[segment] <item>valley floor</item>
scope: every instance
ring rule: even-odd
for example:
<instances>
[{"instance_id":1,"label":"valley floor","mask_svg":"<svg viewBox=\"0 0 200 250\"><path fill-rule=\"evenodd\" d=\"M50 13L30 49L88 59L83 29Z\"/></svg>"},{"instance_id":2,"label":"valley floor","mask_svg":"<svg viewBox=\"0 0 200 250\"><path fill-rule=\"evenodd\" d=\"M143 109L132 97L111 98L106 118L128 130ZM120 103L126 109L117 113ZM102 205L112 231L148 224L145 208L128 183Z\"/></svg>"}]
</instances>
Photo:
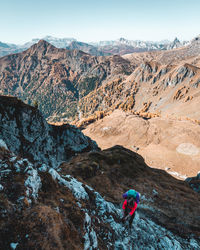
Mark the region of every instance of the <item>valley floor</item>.
<instances>
[{"instance_id":1,"label":"valley floor","mask_svg":"<svg viewBox=\"0 0 200 250\"><path fill-rule=\"evenodd\" d=\"M84 134L95 140L101 149L109 148L115 145L121 145L142 155L148 165L154 168L163 169L177 178L184 179L188 177L196 176L200 168L200 126L190 121L184 120L179 120L172 118L164 118L160 117L152 118L147 120L132 114L120 110L116 110L110 115L89 125L83 131Z\"/></svg>"}]
</instances>

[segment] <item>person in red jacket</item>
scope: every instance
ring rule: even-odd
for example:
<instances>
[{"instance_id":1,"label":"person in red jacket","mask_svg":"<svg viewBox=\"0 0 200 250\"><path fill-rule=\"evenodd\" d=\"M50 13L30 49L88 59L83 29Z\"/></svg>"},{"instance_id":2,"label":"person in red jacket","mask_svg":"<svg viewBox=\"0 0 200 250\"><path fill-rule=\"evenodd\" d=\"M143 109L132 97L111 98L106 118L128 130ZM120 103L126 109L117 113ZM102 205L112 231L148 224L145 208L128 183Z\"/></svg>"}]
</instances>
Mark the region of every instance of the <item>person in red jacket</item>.
<instances>
[{"instance_id":1,"label":"person in red jacket","mask_svg":"<svg viewBox=\"0 0 200 250\"><path fill-rule=\"evenodd\" d=\"M122 209L123 207L123 212L124 214L122 220L124 222L129 219L129 227L131 228L132 223L135 216L135 211L139 202L139 198L140 196L138 192L136 192L136 197L134 198L135 197L131 197L129 198L126 192L123 196L123 198L126 198L123 204Z\"/></svg>"}]
</instances>

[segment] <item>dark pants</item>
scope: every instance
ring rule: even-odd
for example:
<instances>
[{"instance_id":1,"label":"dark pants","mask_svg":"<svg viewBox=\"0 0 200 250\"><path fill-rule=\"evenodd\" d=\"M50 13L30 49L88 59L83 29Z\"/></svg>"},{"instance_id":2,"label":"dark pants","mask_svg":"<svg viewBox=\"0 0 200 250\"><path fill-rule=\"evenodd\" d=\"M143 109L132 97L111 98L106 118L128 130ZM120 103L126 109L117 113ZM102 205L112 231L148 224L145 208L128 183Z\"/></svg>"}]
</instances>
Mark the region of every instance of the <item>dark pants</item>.
<instances>
[{"instance_id":1,"label":"dark pants","mask_svg":"<svg viewBox=\"0 0 200 250\"><path fill-rule=\"evenodd\" d=\"M130 216L129 223L129 227L131 227L133 220L135 216L135 211L131 217ZM125 217L130 213L130 209L126 207L125 211L124 212L124 217Z\"/></svg>"}]
</instances>

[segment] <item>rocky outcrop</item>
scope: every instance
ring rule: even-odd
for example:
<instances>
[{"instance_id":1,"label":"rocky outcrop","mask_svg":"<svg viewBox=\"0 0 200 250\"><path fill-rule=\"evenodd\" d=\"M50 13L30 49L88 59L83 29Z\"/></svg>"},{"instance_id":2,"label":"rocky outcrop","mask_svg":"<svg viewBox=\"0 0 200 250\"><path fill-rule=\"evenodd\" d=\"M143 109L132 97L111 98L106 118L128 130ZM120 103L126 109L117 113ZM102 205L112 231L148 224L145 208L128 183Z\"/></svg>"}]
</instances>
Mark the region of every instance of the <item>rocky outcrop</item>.
<instances>
[{"instance_id":1,"label":"rocky outcrop","mask_svg":"<svg viewBox=\"0 0 200 250\"><path fill-rule=\"evenodd\" d=\"M97 144L89 138L85 136L75 127L70 125L54 126L47 123L37 108L25 104L16 98L10 97L0 96L0 131L1 133L0 138L4 140L11 151L22 156L27 158L32 161L40 163L45 163L53 167L57 167L60 162L69 160L70 158L78 153L94 150L98 150Z\"/></svg>"},{"instance_id":2,"label":"rocky outcrop","mask_svg":"<svg viewBox=\"0 0 200 250\"><path fill-rule=\"evenodd\" d=\"M200 245L199 236L199 208L200 202L199 197L186 183L177 180L162 171L149 168L144 162L143 158L137 154L118 146L101 152L85 153L74 158L67 164L62 164L58 171L46 165L37 168L26 159L20 157L7 150L5 142L1 141L0 148L0 175L1 179L0 192L0 249L106 249L194 249L198 250ZM126 223L122 224L121 194L131 187L135 189L141 193L141 198L131 230L128 229Z\"/></svg>"},{"instance_id":3,"label":"rocky outcrop","mask_svg":"<svg viewBox=\"0 0 200 250\"><path fill-rule=\"evenodd\" d=\"M168 45L167 48L169 50L178 48L182 46L183 46L183 42L182 44L179 39L176 37L173 42Z\"/></svg>"},{"instance_id":4,"label":"rocky outcrop","mask_svg":"<svg viewBox=\"0 0 200 250\"><path fill-rule=\"evenodd\" d=\"M199 193L200 195L200 172L196 175L198 176L188 178L184 181L188 182L191 187L194 191Z\"/></svg>"}]
</instances>

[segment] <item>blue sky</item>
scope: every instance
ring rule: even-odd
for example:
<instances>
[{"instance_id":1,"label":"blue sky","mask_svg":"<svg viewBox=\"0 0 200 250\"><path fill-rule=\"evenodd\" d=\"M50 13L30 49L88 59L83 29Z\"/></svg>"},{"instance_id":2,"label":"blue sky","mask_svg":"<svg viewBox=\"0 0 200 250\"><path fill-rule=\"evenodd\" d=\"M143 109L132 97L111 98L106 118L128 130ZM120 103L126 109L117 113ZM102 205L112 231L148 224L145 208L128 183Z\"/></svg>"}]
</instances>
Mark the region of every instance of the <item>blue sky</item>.
<instances>
[{"instance_id":1,"label":"blue sky","mask_svg":"<svg viewBox=\"0 0 200 250\"><path fill-rule=\"evenodd\" d=\"M22 44L34 38L41 38L47 35L50 35L62 38L65 37L72 37L78 40L87 42L91 41L108 40L113 40L122 37L133 40L139 39L156 41L166 39L172 40L176 37L182 40L189 40L200 34L200 0L107 0L47 0L1 0L0 7L0 41L12 43Z\"/></svg>"}]
</instances>

